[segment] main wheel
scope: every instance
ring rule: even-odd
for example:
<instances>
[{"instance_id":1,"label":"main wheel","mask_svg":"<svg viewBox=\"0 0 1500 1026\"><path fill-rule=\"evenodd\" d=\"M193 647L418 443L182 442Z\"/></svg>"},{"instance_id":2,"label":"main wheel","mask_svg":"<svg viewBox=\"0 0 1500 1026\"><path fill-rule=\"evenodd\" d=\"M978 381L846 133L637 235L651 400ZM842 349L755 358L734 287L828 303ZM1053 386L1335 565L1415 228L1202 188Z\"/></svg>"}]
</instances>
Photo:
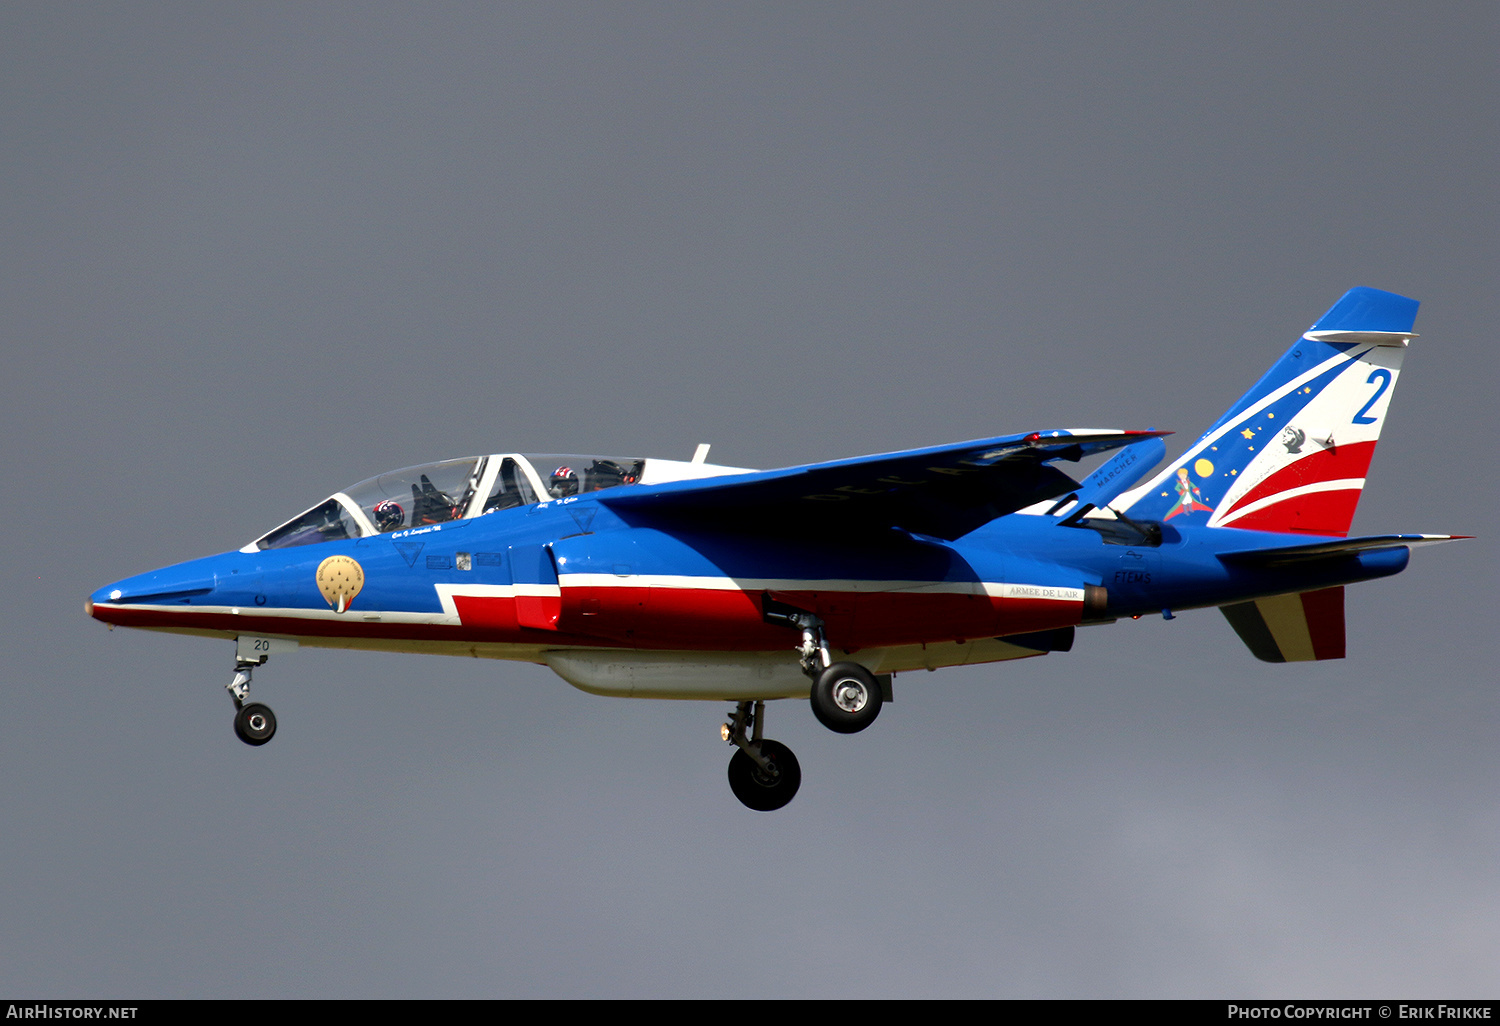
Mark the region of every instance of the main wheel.
<instances>
[{"instance_id":1,"label":"main wheel","mask_svg":"<svg viewBox=\"0 0 1500 1026\"><path fill-rule=\"evenodd\" d=\"M234 729L237 736L245 743L252 746L259 746L265 744L274 736L277 726L276 718L270 708L260 703L253 703L243 706L237 713L234 720Z\"/></svg>"},{"instance_id":2,"label":"main wheel","mask_svg":"<svg viewBox=\"0 0 1500 1026\"><path fill-rule=\"evenodd\" d=\"M831 665L820 674L811 690L811 704L815 716L823 725L836 732L849 734L861 731L874 722L882 707L882 697L879 685L872 674L861 665L850 662L839 662Z\"/></svg>"},{"instance_id":3,"label":"main wheel","mask_svg":"<svg viewBox=\"0 0 1500 1026\"><path fill-rule=\"evenodd\" d=\"M728 767L728 779L733 793L747 807L756 811L772 811L782 808L791 801L800 786L800 766L795 756L789 748L773 740L762 740L761 752L772 764L772 772L766 773L742 750L736 751Z\"/></svg>"}]
</instances>

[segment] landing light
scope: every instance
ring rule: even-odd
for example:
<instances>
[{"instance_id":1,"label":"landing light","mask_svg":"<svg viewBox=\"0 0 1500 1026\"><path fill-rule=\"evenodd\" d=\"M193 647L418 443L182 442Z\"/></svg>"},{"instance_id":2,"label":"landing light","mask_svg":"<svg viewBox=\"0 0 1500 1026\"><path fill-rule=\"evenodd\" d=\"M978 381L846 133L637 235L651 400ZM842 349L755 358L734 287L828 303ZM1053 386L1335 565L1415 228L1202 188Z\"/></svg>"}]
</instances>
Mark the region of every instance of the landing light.
<instances>
[{"instance_id":1,"label":"landing light","mask_svg":"<svg viewBox=\"0 0 1500 1026\"><path fill-rule=\"evenodd\" d=\"M726 723L721 724L720 732L722 741L727 742L729 741L731 734L730 726Z\"/></svg>"}]
</instances>

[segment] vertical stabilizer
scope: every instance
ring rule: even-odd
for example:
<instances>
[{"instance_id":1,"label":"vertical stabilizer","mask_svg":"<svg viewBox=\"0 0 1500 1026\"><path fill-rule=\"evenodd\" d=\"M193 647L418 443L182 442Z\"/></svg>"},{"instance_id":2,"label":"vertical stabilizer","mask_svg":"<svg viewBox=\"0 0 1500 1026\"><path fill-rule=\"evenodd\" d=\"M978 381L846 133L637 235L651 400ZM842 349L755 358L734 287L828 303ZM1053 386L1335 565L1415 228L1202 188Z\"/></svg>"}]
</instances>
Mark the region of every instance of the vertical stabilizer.
<instances>
[{"instance_id":1,"label":"vertical stabilizer","mask_svg":"<svg viewBox=\"0 0 1500 1026\"><path fill-rule=\"evenodd\" d=\"M1290 348L1276 364L1177 461L1114 503L1132 518L1267 531L1343 536L1348 533L1414 324L1418 301L1370 288L1352 288Z\"/></svg>"}]
</instances>

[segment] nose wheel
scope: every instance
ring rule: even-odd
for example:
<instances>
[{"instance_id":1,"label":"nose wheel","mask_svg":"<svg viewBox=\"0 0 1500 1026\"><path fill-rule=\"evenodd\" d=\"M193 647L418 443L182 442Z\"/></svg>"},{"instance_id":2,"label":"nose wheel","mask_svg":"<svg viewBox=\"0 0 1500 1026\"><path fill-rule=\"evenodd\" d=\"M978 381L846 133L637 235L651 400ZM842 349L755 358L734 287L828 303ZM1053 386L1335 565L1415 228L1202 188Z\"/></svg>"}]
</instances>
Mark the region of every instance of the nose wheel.
<instances>
[{"instance_id":1,"label":"nose wheel","mask_svg":"<svg viewBox=\"0 0 1500 1026\"><path fill-rule=\"evenodd\" d=\"M788 804L799 790L801 779L800 765L791 750L779 742L761 737L765 702L738 702L729 722L720 728L723 739L739 747L728 765L728 778L731 790L742 804L755 811L774 811ZM745 735L748 729L752 732L748 741Z\"/></svg>"},{"instance_id":2,"label":"nose wheel","mask_svg":"<svg viewBox=\"0 0 1500 1026\"><path fill-rule=\"evenodd\" d=\"M265 704L251 703L240 708L234 719L234 729L237 736L247 745L258 746L265 744L274 736L277 724L274 713Z\"/></svg>"},{"instance_id":3,"label":"nose wheel","mask_svg":"<svg viewBox=\"0 0 1500 1026\"><path fill-rule=\"evenodd\" d=\"M236 659L234 679L226 687L235 705L234 730L237 737L247 745L258 747L271 740L277 729L276 717L269 707L260 703L247 703L253 669L265 662L266 656L256 660Z\"/></svg>"},{"instance_id":4,"label":"nose wheel","mask_svg":"<svg viewBox=\"0 0 1500 1026\"><path fill-rule=\"evenodd\" d=\"M795 756L789 748L772 739L761 742L761 752L768 764L763 769L744 751L735 752L728 767L728 777L731 789L742 804L755 811L775 811L789 803L800 786L800 767Z\"/></svg>"}]
</instances>

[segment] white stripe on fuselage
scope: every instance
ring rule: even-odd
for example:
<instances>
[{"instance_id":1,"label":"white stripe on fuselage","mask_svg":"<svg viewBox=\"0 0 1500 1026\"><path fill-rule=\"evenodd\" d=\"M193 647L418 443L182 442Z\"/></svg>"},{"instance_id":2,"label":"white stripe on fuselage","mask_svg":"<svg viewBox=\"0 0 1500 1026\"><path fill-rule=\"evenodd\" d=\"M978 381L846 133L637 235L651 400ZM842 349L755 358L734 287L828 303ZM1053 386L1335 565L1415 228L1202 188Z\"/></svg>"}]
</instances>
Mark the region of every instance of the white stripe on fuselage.
<instances>
[{"instance_id":1,"label":"white stripe on fuselage","mask_svg":"<svg viewBox=\"0 0 1500 1026\"><path fill-rule=\"evenodd\" d=\"M852 579L740 579L725 577L670 575L640 575L622 576L610 574L559 574L560 587L619 588L664 588L678 590L697 590L755 592L825 592L871 594L949 594L984 595L997 598L1020 598L1082 602L1083 589L1020 583L998 583L975 581L864 580Z\"/></svg>"}]
</instances>

